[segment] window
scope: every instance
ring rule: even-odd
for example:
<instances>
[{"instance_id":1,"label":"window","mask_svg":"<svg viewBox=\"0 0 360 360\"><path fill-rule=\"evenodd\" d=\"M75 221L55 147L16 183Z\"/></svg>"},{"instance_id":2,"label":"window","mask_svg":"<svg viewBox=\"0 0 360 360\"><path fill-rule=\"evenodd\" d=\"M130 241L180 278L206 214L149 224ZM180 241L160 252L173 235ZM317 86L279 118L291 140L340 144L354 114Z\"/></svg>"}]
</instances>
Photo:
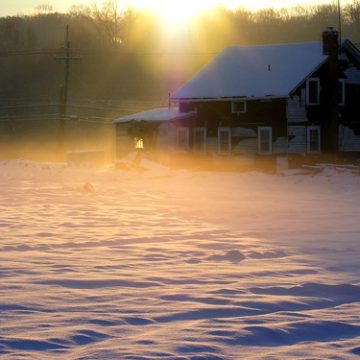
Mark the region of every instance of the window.
<instances>
[{"instance_id":1,"label":"window","mask_svg":"<svg viewBox=\"0 0 360 360\"><path fill-rule=\"evenodd\" d=\"M309 105L319 105L320 103L320 80L317 78L309 78L306 83L306 104Z\"/></svg>"},{"instance_id":2,"label":"window","mask_svg":"<svg viewBox=\"0 0 360 360\"><path fill-rule=\"evenodd\" d=\"M194 152L198 152L198 153L202 152L206 152L206 128L204 127L198 127L194 129Z\"/></svg>"},{"instance_id":3,"label":"window","mask_svg":"<svg viewBox=\"0 0 360 360\"><path fill-rule=\"evenodd\" d=\"M309 126L307 129L307 152L310 153L320 153L320 127L318 126Z\"/></svg>"},{"instance_id":4,"label":"window","mask_svg":"<svg viewBox=\"0 0 360 360\"><path fill-rule=\"evenodd\" d=\"M345 104L345 79L339 79L339 96L338 94L339 101L338 105L340 106L344 106Z\"/></svg>"},{"instance_id":5,"label":"window","mask_svg":"<svg viewBox=\"0 0 360 360\"><path fill-rule=\"evenodd\" d=\"M270 127L258 127L258 153L261 154L272 154L272 128Z\"/></svg>"},{"instance_id":6,"label":"window","mask_svg":"<svg viewBox=\"0 0 360 360\"><path fill-rule=\"evenodd\" d=\"M242 113L246 113L247 109L247 105L245 100L241 100L237 101L233 101L231 105L232 113L238 114Z\"/></svg>"},{"instance_id":7,"label":"window","mask_svg":"<svg viewBox=\"0 0 360 360\"><path fill-rule=\"evenodd\" d=\"M135 149L144 149L144 142L143 138L135 137L134 140Z\"/></svg>"},{"instance_id":8,"label":"window","mask_svg":"<svg viewBox=\"0 0 360 360\"><path fill-rule=\"evenodd\" d=\"M188 150L189 148L189 129L184 127L178 127L177 130L177 144L179 149L184 150Z\"/></svg>"},{"instance_id":9,"label":"window","mask_svg":"<svg viewBox=\"0 0 360 360\"><path fill-rule=\"evenodd\" d=\"M227 154L231 153L231 129L227 127L222 127L218 128L218 152L221 154Z\"/></svg>"}]
</instances>

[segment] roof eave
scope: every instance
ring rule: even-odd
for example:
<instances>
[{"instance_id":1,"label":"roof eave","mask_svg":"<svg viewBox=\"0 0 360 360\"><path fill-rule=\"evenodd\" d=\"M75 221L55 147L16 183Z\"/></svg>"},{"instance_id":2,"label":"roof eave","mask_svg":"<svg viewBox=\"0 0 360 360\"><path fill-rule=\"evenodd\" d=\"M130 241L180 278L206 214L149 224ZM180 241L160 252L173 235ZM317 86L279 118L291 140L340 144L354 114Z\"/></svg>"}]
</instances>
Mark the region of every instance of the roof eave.
<instances>
[{"instance_id":1,"label":"roof eave","mask_svg":"<svg viewBox=\"0 0 360 360\"><path fill-rule=\"evenodd\" d=\"M289 96L291 96L303 83L317 71L328 61L328 60L327 56L323 61L316 66L312 71L299 82L297 84L289 93Z\"/></svg>"},{"instance_id":2,"label":"roof eave","mask_svg":"<svg viewBox=\"0 0 360 360\"><path fill-rule=\"evenodd\" d=\"M153 120L145 119L137 118L139 119L134 118L130 118L126 117L116 119L111 123L115 124L123 124L136 122L138 123L142 122L151 123L159 123L168 122L172 121L185 120L190 118L196 114L196 112L192 111L192 112L181 114L183 115L176 116L166 119L162 119L156 120L158 119Z\"/></svg>"},{"instance_id":3,"label":"roof eave","mask_svg":"<svg viewBox=\"0 0 360 360\"><path fill-rule=\"evenodd\" d=\"M276 95L254 96L240 96L218 97L187 97L189 98L181 97L170 97L171 101L174 101L178 102L182 101L189 102L201 102L214 101L218 102L223 101L232 101L243 100L250 101L259 100L263 100L280 99L287 98L290 96L287 94L283 94L281 95Z\"/></svg>"}]
</instances>

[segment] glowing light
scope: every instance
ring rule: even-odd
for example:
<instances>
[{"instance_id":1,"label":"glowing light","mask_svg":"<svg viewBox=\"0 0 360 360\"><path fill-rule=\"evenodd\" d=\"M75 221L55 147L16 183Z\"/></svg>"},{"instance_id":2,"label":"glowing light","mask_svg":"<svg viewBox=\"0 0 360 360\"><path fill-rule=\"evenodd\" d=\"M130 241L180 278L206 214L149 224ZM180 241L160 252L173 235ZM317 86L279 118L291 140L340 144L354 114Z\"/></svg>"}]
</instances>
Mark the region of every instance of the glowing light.
<instances>
[{"instance_id":1,"label":"glowing light","mask_svg":"<svg viewBox=\"0 0 360 360\"><path fill-rule=\"evenodd\" d=\"M266 8L280 9L295 6L302 6L328 4L328 0L278 0L259 0L255 1L251 0L169 0L125 0L118 5L140 10L147 10L155 13L160 20L160 25L169 32L177 32L186 29L189 25L199 14L210 11L219 6L232 10L240 8L245 8L253 11L257 11Z\"/></svg>"},{"instance_id":2,"label":"glowing light","mask_svg":"<svg viewBox=\"0 0 360 360\"><path fill-rule=\"evenodd\" d=\"M330 0L255 0L257 1L249 0L184 0L180 1L176 0L127 0L118 3L124 4L126 6L138 9L147 9L155 12L165 21L174 26L185 22L202 12L207 11L220 6L233 10L240 8L245 8L255 11L264 8L273 8L277 9L295 6L321 5L328 4ZM351 3L351 0L343 0L343 4Z\"/></svg>"},{"instance_id":3,"label":"glowing light","mask_svg":"<svg viewBox=\"0 0 360 360\"><path fill-rule=\"evenodd\" d=\"M134 140L135 146L135 148L138 149L143 149L144 147L144 142L142 138L137 138L136 136Z\"/></svg>"},{"instance_id":4,"label":"glowing light","mask_svg":"<svg viewBox=\"0 0 360 360\"><path fill-rule=\"evenodd\" d=\"M183 29L198 15L213 8L220 3L218 0L184 0L180 1L166 0L133 0L127 2L127 5L136 9L145 9L155 13L157 17L158 17L163 28L170 32L176 32Z\"/></svg>"},{"instance_id":5,"label":"glowing light","mask_svg":"<svg viewBox=\"0 0 360 360\"><path fill-rule=\"evenodd\" d=\"M168 0L118 0L119 7L130 7L138 9L144 9L158 11L160 15L164 14L163 18L166 18L166 12L168 15L171 7L174 11L167 17L169 25L177 12L180 16L176 20L173 27L177 24L181 23L180 19L188 18L185 23L189 20L188 15L190 12L192 18L194 13L198 13L199 11L209 10L217 6L221 6L233 10L240 7L244 7L254 11L264 8L282 8L300 5L305 6L310 6L322 4L328 4L332 2L328 0L247 0L195 0L191 1L187 0L180 1ZM3 15L15 15L19 13L28 14L33 13L35 7L40 4L38 0L18 0L16 1L5 1L1 9ZM71 5L89 5L94 4L101 5L105 0L53 0L51 1L44 1L44 4L51 3L56 11L66 12ZM354 0L342 0L342 5L351 4ZM184 14L182 8L187 8ZM181 8L180 13L177 11Z\"/></svg>"}]
</instances>

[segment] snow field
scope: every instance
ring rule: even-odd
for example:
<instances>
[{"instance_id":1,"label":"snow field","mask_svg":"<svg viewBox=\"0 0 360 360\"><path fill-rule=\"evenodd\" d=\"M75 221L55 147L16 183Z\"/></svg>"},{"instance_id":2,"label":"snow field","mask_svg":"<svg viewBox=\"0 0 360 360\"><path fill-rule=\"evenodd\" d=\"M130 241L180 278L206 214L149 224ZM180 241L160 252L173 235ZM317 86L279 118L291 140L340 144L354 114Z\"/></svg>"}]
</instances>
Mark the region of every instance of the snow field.
<instances>
[{"instance_id":1,"label":"snow field","mask_svg":"<svg viewBox=\"0 0 360 360\"><path fill-rule=\"evenodd\" d=\"M357 167L322 166L318 172L305 175L289 171L283 176L253 172L243 173L170 170L150 163L143 164L148 171L127 171L111 169L86 168L21 161L0 162L0 357L6 359L158 359L294 359L356 359L360 353L360 263L359 215L360 205L360 176Z\"/></svg>"}]
</instances>

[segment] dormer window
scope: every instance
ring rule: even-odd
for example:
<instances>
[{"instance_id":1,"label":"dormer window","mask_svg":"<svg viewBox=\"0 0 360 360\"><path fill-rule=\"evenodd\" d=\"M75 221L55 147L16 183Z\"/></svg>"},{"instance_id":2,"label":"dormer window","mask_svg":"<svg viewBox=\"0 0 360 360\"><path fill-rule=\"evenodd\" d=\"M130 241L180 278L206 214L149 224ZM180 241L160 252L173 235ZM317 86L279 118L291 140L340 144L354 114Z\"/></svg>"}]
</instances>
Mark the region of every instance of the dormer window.
<instances>
[{"instance_id":1,"label":"dormer window","mask_svg":"<svg viewBox=\"0 0 360 360\"><path fill-rule=\"evenodd\" d=\"M309 78L306 82L306 104L309 106L319 105L320 103L320 82L319 78Z\"/></svg>"},{"instance_id":2,"label":"dormer window","mask_svg":"<svg viewBox=\"0 0 360 360\"><path fill-rule=\"evenodd\" d=\"M246 100L239 100L237 101L233 101L231 105L231 107L232 113L237 114L239 114L246 113L247 109L247 107Z\"/></svg>"}]
</instances>

